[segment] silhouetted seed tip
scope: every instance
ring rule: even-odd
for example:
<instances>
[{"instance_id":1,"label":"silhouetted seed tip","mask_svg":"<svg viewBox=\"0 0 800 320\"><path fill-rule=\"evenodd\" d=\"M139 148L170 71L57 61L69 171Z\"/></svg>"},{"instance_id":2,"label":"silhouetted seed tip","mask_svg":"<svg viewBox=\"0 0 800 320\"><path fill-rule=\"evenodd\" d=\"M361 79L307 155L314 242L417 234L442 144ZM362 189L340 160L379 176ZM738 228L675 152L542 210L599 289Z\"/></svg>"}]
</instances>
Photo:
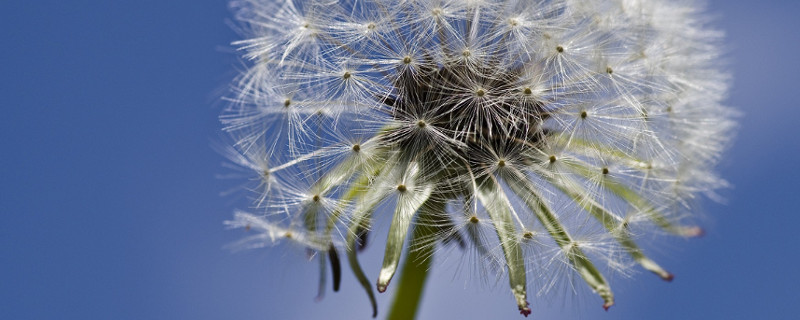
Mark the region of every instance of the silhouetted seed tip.
<instances>
[{"instance_id":1,"label":"silhouetted seed tip","mask_svg":"<svg viewBox=\"0 0 800 320\"><path fill-rule=\"evenodd\" d=\"M420 128L425 128L427 124L426 123L425 121L421 120L420 119L417 123L417 126Z\"/></svg>"},{"instance_id":2,"label":"silhouetted seed tip","mask_svg":"<svg viewBox=\"0 0 800 320\"><path fill-rule=\"evenodd\" d=\"M504 160L500 160L498 163L499 168L500 167L504 167L506 164Z\"/></svg>"},{"instance_id":3,"label":"silhouetted seed tip","mask_svg":"<svg viewBox=\"0 0 800 320\"><path fill-rule=\"evenodd\" d=\"M471 56L471 52L469 50L465 50L462 52L462 56L467 57Z\"/></svg>"},{"instance_id":4,"label":"silhouetted seed tip","mask_svg":"<svg viewBox=\"0 0 800 320\"><path fill-rule=\"evenodd\" d=\"M345 72L343 76L344 79L349 79L351 77L351 73L349 72Z\"/></svg>"},{"instance_id":5,"label":"silhouetted seed tip","mask_svg":"<svg viewBox=\"0 0 800 320\"><path fill-rule=\"evenodd\" d=\"M607 175L609 173L609 169L605 167L603 167L602 170L602 174Z\"/></svg>"},{"instance_id":6,"label":"silhouetted seed tip","mask_svg":"<svg viewBox=\"0 0 800 320\"><path fill-rule=\"evenodd\" d=\"M401 184L397 186L397 190L400 192L405 192L407 191L407 187L405 185Z\"/></svg>"},{"instance_id":7,"label":"silhouetted seed tip","mask_svg":"<svg viewBox=\"0 0 800 320\"><path fill-rule=\"evenodd\" d=\"M479 97L483 97L485 95L485 91L483 89L479 89L474 93Z\"/></svg>"},{"instance_id":8,"label":"silhouetted seed tip","mask_svg":"<svg viewBox=\"0 0 800 320\"><path fill-rule=\"evenodd\" d=\"M357 237L356 242L357 246L356 247L358 251L358 252L362 252L366 249L368 242L368 235L369 233L367 229L364 229L364 230L357 232Z\"/></svg>"},{"instance_id":9,"label":"silhouetted seed tip","mask_svg":"<svg viewBox=\"0 0 800 320\"><path fill-rule=\"evenodd\" d=\"M355 144L352 146L352 150L355 152L359 152L361 148L359 144Z\"/></svg>"},{"instance_id":10,"label":"silhouetted seed tip","mask_svg":"<svg viewBox=\"0 0 800 320\"><path fill-rule=\"evenodd\" d=\"M581 111L580 116L583 120L584 119L588 116L588 113L585 111Z\"/></svg>"},{"instance_id":11,"label":"silhouetted seed tip","mask_svg":"<svg viewBox=\"0 0 800 320\"><path fill-rule=\"evenodd\" d=\"M367 29L372 30L373 30L377 27L376 26L374 23L369 23L367 26Z\"/></svg>"},{"instance_id":12,"label":"silhouetted seed tip","mask_svg":"<svg viewBox=\"0 0 800 320\"><path fill-rule=\"evenodd\" d=\"M341 281L341 265L339 257L335 247L331 244L328 250L329 261L330 261L333 278L333 291L338 292L340 287Z\"/></svg>"},{"instance_id":13,"label":"silhouetted seed tip","mask_svg":"<svg viewBox=\"0 0 800 320\"><path fill-rule=\"evenodd\" d=\"M470 217L469 220L470 223L477 224L479 222L479 218L478 217L473 215L473 216Z\"/></svg>"},{"instance_id":14,"label":"silhouetted seed tip","mask_svg":"<svg viewBox=\"0 0 800 320\"><path fill-rule=\"evenodd\" d=\"M556 51L560 53L563 53L564 52L564 48L563 47L559 45L559 46L556 47Z\"/></svg>"},{"instance_id":15,"label":"silhouetted seed tip","mask_svg":"<svg viewBox=\"0 0 800 320\"><path fill-rule=\"evenodd\" d=\"M289 239L293 238L293 234L290 232L286 232L284 235L285 238Z\"/></svg>"},{"instance_id":16,"label":"silhouetted seed tip","mask_svg":"<svg viewBox=\"0 0 800 320\"><path fill-rule=\"evenodd\" d=\"M524 92L525 95L531 95L532 93L532 92L531 88L524 88L523 92Z\"/></svg>"},{"instance_id":17,"label":"silhouetted seed tip","mask_svg":"<svg viewBox=\"0 0 800 320\"><path fill-rule=\"evenodd\" d=\"M411 57L407 56L405 57L404 57L402 61L403 61L404 64L410 64L412 61Z\"/></svg>"},{"instance_id":18,"label":"silhouetted seed tip","mask_svg":"<svg viewBox=\"0 0 800 320\"><path fill-rule=\"evenodd\" d=\"M668 282L672 282L674 278L674 275L670 273L667 273L667 275L661 278L664 280Z\"/></svg>"},{"instance_id":19,"label":"silhouetted seed tip","mask_svg":"<svg viewBox=\"0 0 800 320\"><path fill-rule=\"evenodd\" d=\"M613 73L613 69L611 67L607 67L606 69L606 73L608 74L612 74Z\"/></svg>"},{"instance_id":20,"label":"silhouetted seed tip","mask_svg":"<svg viewBox=\"0 0 800 320\"><path fill-rule=\"evenodd\" d=\"M527 318L527 316L531 314L531 309L527 307L523 308L520 308L520 314L521 314Z\"/></svg>"},{"instance_id":21,"label":"silhouetted seed tip","mask_svg":"<svg viewBox=\"0 0 800 320\"><path fill-rule=\"evenodd\" d=\"M609 308L615 304L612 302L607 302L603 304L603 307L605 311L608 311Z\"/></svg>"},{"instance_id":22,"label":"silhouetted seed tip","mask_svg":"<svg viewBox=\"0 0 800 320\"><path fill-rule=\"evenodd\" d=\"M320 196L318 195L314 195L312 198L313 201L315 202L319 202L320 200Z\"/></svg>"},{"instance_id":23,"label":"silhouetted seed tip","mask_svg":"<svg viewBox=\"0 0 800 320\"><path fill-rule=\"evenodd\" d=\"M552 163L554 163L557 159L555 155L551 155L549 158L549 162Z\"/></svg>"},{"instance_id":24,"label":"silhouetted seed tip","mask_svg":"<svg viewBox=\"0 0 800 320\"><path fill-rule=\"evenodd\" d=\"M289 107L291 105L291 101L290 99L286 99L284 102L284 107Z\"/></svg>"}]
</instances>

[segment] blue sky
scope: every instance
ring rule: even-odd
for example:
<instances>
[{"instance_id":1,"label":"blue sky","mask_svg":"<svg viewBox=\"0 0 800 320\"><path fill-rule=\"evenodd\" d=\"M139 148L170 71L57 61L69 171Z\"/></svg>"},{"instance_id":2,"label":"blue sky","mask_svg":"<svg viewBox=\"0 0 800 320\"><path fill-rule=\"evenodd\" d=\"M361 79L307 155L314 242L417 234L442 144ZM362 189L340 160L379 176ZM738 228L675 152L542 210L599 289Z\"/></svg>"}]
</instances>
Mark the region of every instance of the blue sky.
<instances>
[{"instance_id":1,"label":"blue sky","mask_svg":"<svg viewBox=\"0 0 800 320\"><path fill-rule=\"evenodd\" d=\"M220 138L217 117L224 103L219 100L239 64L229 44L238 37L225 22L231 17L225 1L151 1L44 0L0 2L0 151L0 319L349 319L369 316L365 296L347 271L340 292L316 303L316 268L297 252L280 249L233 253L222 248L242 235L223 228L238 200L219 195L236 183L217 179L223 159L210 146ZM723 192L728 204L705 203L707 236L699 239L674 241L660 256L677 278L668 284L648 274L637 274L633 280L616 279L617 306L604 313L595 297L539 299L533 306L535 319L581 318L588 319L785 319L795 318L800 274L794 269L800 262L800 215L795 203L800 187L800 106L800 55L800 3L793 1L734 1L710 0L710 10L718 17L715 24L727 33L730 66L735 78L728 103L742 111L740 134L718 168L734 187ZM520 319L504 283L496 287L474 285L477 275L455 275L451 267L436 268L420 313L420 319ZM379 250L369 250L363 262L370 274L377 274ZM391 293L380 296L380 305L385 312Z\"/></svg>"}]
</instances>

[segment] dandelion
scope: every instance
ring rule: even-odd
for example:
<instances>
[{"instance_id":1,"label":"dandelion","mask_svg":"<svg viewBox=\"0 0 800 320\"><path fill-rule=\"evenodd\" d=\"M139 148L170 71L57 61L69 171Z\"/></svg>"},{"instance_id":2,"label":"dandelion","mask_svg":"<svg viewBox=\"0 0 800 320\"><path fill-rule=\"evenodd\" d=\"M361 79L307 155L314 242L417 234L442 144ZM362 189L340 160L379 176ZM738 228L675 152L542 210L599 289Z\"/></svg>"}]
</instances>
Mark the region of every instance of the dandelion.
<instances>
[{"instance_id":1,"label":"dandelion","mask_svg":"<svg viewBox=\"0 0 800 320\"><path fill-rule=\"evenodd\" d=\"M727 77L718 64L721 33L706 28L707 21L696 1L628 0L234 0L232 4L245 39L235 43L249 62L233 86L235 94L220 120L235 143L224 152L235 163L253 171L256 184L252 213L238 212L227 225L254 233L239 244L251 248L287 241L306 248L320 263L320 297L324 291L328 264L333 271L334 291L340 286L340 254L344 254L377 314L374 291L384 292L402 268L397 301L411 318L433 255L449 246L473 257L463 269L490 271L507 280L519 313L528 316L532 295L545 295L566 278L582 281L609 308L615 301L609 278L642 269L669 281L674 276L649 257L639 242L665 236L690 237L701 235L694 213L698 194L710 195L726 184L712 172L735 127L732 110L720 104L727 91ZM384 259L378 275L366 275L357 259L371 237L386 238ZM383 220L390 224L388 234L372 234L373 226Z\"/></svg>"}]
</instances>

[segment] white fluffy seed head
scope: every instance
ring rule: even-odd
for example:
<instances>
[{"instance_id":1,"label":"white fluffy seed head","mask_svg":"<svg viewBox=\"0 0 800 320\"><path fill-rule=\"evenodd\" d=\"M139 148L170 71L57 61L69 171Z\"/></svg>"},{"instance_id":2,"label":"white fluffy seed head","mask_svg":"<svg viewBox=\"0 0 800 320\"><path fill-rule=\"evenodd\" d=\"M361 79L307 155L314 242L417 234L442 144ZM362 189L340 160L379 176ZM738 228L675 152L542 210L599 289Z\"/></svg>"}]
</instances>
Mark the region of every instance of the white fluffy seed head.
<instances>
[{"instance_id":1,"label":"white fluffy seed head","mask_svg":"<svg viewBox=\"0 0 800 320\"><path fill-rule=\"evenodd\" d=\"M231 2L246 38L235 43L250 64L235 83L230 106L221 117L226 130L235 140L236 152L228 152L233 161L263 174L256 207L267 222L292 204L292 213L279 215L282 223L305 227L305 234L315 235L310 247L315 250L344 245L353 233L370 229L372 220L391 215L371 212L387 199L396 199L393 226L409 226L407 219L433 202L459 201L464 209L436 214L440 230L426 238L429 245L457 237L494 261L502 256L521 312L528 314L525 286L526 265L551 265L557 261L579 276L610 305L614 303L608 284L589 258L627 275L633 262L669 280L672 276L646 257L633 240L648 234L698 235L698 228L692 226L696 194L709 194L726 184L712 172L735 128L734 111L720 103L726 96L728 77L719 67L721 33L709 29L697 1L636 0L479 0L375 0L353 1L303 0L235 0ZM500 243L490 248L468 233L477 226L494 229ZM310 181L304 190L272 188L274 181L294 181L297 174ZM325 216L315 210L309 194L326 201ZM255 216L239 214L232 226L241 226ZM545 293L555 280L545 278L536 292ZM492 217L475 222L472 213L487 211ZM391 258L387 258L382 274L393 268ZM407 230L391 230L391 235L405 236ZM550 277L558 272L543 272L535 277Z\"/></svg>"}]
</instances>

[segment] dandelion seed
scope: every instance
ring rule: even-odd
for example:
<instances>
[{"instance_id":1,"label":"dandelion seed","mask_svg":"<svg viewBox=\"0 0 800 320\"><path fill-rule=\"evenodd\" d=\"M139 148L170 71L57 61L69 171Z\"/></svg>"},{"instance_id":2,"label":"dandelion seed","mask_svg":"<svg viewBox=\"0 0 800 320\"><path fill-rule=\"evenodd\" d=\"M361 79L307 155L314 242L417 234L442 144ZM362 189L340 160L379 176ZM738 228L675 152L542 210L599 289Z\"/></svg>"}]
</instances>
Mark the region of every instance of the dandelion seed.
<instances>
[{"instance_id":1,"label":"dandelion seed","mask_svg":"<svg viewBox=\"0 0 800 320\"><path fill-rule=\"evenodd\" d=\"M334 275L334 291L339 290L341 251L370 301L373 317L377 314L375 292L386 291L401 269L399 297L391 314L413 318L422 284L405 286L406 281L425 281L406 274L428 272L432 255L445 253L439 249L456 242L472 260L464 260L463 269L491 272L506 279L517 309L525 317L533 312L529 302L533 295L546 295L566 279L582 282L607 308L615 303L610 277L644 269L670 282L674 276L646 255L648 247L638 243L659 236L694 237L703 233L693 220L698 194L710 194L727 184L712 172L735 128L734 111L721 104L727 89L727 77L718 63L721 35L705 26L706 19L695 1L637 0L470 1L432 0L407 1L391 0L231 0L246 39L235 43L252 63L235 82L230 106L220 120L236 143L222 151L235 164L253 174L254 213L237 212L227 225L251 231L237 247L256 248L285 242L307 248L320 263L320 293L323 297L328 260ZM387 238L379 275L366 274L357 259L370 237ZM388 234L376 235L372 227L383 220L391 223ZM399 267L402 256L408 259L404 268Z\"/></svg>"}]
</instances>

